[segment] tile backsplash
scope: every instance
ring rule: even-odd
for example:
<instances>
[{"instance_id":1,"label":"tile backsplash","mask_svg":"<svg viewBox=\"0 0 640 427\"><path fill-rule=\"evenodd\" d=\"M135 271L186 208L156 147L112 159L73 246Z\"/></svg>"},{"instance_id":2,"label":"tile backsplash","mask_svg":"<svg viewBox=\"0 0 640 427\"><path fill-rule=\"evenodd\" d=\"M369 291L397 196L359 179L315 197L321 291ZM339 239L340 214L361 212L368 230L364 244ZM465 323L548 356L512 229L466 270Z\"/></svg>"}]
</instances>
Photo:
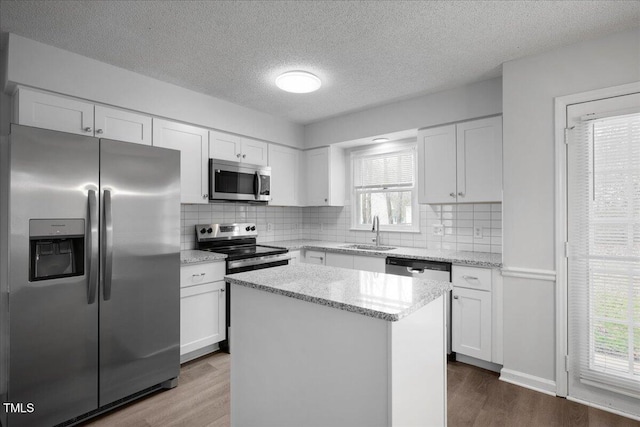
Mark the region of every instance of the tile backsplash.
<instances>
[{"instance_id":1,"label":"tile backsplash","mask_svg":"<svg viewBox=\"0 0 640 427\"><path fill-rule=\"evenodd\" d=\"M284 240L307 239L344 242L371 243L375 234L369 231L350 230L351 218L350 207L285 207L250 205L239 203L216 203L205 205L194 205L182 204L181 209L181 249L193 249L195 245L195 225L206 223L248 222L256 223L259 234L258 241L264 243ZM386 245L467 251L502 253L502 212L500 203L487 204L429 205L420 205L420 233L380 232L381 244ZM434 225L442 224L442 235L435 235Z\"/></svg>"}]
</instances>

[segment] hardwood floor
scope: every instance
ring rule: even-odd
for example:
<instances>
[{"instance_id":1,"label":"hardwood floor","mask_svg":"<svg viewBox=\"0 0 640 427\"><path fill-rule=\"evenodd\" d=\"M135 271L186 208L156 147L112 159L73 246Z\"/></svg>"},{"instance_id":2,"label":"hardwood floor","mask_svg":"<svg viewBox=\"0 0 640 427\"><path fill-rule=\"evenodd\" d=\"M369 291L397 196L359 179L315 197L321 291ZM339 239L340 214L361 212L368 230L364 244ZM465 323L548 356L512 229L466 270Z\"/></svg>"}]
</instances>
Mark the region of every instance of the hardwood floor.
<instances>
[{"instance_id":1,"label":"hardwood floor","mask_svg":"<svg viewBox=\"0 0 640 427\"><path fill-rule=\"evenodd\" d=\"M639 422L566 400L533 391L498 380L498 374L458 362L450 362L448 366L448 423L450 427L467 426L499 426L536 427L541 426L640 427ZM179 386L174 389L157 393L125 406L115 411L89 421L82 425L95 427L106 426L131 427L179 426L190 427L208 426L217 427L229 426L229 392L230 388L229 371L229 354L216 353L182 365Z\"/></svg>"}]
</instances>

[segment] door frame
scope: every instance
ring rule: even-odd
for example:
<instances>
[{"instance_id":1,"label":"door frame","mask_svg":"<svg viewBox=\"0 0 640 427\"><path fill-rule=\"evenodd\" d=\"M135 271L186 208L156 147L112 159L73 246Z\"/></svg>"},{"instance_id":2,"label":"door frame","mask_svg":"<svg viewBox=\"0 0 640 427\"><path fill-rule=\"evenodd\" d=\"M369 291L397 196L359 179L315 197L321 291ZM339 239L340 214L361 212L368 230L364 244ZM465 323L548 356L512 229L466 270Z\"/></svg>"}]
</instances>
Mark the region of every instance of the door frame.
<instances>
[{"instance_id":1,"label":"door frame","mask_svg":"<svg viewBox=\"0 0 640 427\"><path fill-rule=\"evenodd\" d=\"M554 98L555 138L555 252L556 274L556 396L568 397L568 326L567 293L568 289L567 278L567 258L565 252L565 244L567 237L567 147L565 140L567 121L567 109L570 105L625 95L640 91L640 82L622 85L558 97ZM601 408L608 411L612 409Z\"/></svg>"}]
</instances>

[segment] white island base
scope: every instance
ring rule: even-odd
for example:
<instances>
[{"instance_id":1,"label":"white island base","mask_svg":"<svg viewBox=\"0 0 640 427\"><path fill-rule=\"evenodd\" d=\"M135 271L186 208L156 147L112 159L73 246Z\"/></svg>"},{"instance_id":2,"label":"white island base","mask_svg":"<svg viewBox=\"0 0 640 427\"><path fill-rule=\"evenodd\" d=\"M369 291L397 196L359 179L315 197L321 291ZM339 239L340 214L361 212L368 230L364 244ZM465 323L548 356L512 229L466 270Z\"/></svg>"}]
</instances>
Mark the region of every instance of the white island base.
<instances>
[{"instance_id":1,"label":"white island base","mask_svg":"<svg viewBox=\"0 0 640 427\"><path fill-rule=\"evenodd\" d=\"M231 290L231 425L235 427L262 426L305 427L446 426L446 380L444 300L441 296L398 321L388 321L235 284Z\"/></svg>"}]
</instances>

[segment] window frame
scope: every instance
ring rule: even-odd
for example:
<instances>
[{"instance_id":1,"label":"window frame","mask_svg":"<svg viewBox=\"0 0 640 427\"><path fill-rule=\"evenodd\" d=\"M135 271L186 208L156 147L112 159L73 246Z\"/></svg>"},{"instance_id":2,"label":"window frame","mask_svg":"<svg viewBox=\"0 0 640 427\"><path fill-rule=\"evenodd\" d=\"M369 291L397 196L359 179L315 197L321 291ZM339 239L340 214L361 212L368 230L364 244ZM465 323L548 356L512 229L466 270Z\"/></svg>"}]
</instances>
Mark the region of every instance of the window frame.
<instances>
[{"instance_id":1,"label":"window frame","mask_svg":"<svg viewBox=\"0 0 640 427\"><path fill-rule=\"evenodd\" d=\"M358 195L362 193L357 190L355 185L356 177L356 169L355 164L358 159L389 154L411 151L413 156L413 185L405 187L395 187L387 191L381 190L369 191L373 193L407 191L411 191L412 221L412 225L380 224L380 231L387 232L414 233L420 233L420 227L417 174L418 170L417 161L417 140L410 141L400 141L382 144L382 146L371 147L353 150L350 154L350 166L351 170L349 183L352 203L351 204L351 220L350 231L371 231L373 224L358 224L358 219L360 211L360 205Z\"/></svg>"}]
</instances>

